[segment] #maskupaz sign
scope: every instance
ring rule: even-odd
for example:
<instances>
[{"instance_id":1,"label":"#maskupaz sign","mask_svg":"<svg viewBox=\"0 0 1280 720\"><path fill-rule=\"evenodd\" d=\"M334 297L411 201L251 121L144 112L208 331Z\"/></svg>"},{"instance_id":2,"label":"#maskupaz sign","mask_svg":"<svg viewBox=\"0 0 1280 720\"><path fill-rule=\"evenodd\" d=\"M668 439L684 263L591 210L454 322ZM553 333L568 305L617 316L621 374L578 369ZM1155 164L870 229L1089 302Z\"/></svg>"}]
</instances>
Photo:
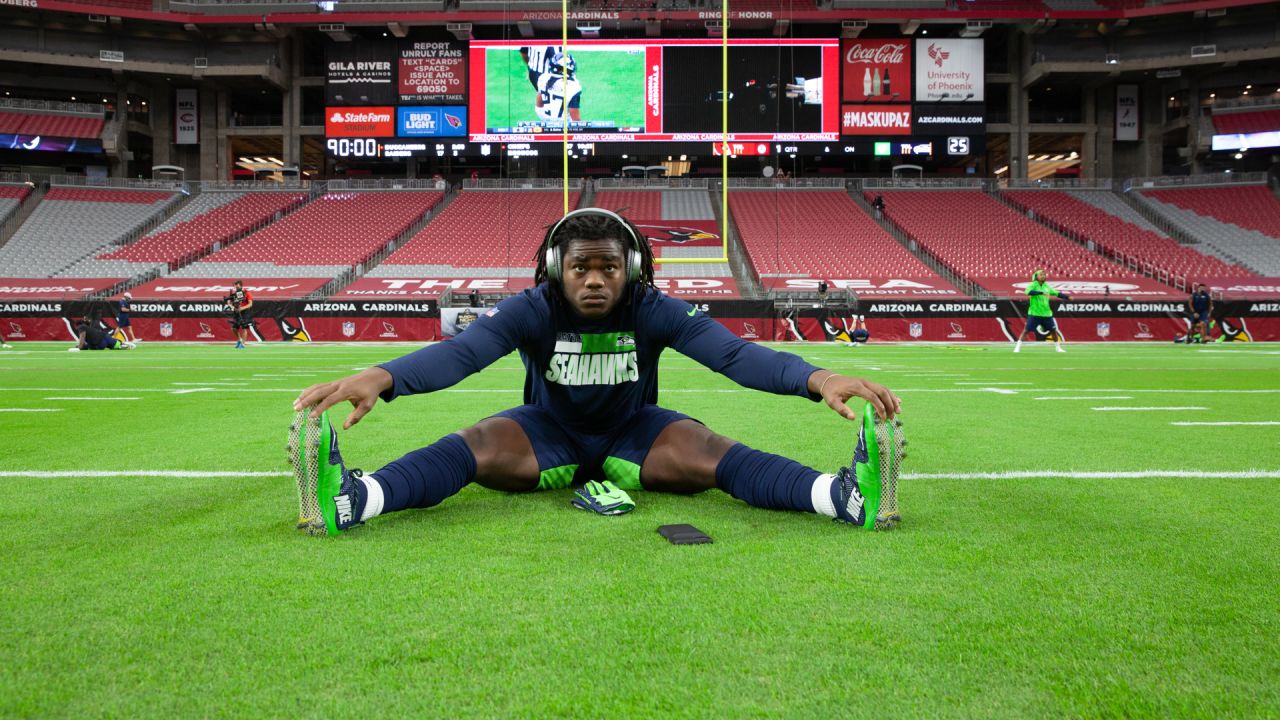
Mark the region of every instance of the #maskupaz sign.
<instances>
[{"instance_id":1,"label":"#maskupaz sign","mask_svg":"<svg viewBox=\"0 0 1280 720\"><path fill-rule=\"evenodd\" d=\"M984 44L982 39L943 39L919 38L915 41L915 101L920 102L984 102Z\"/></svg>"},{"instance_id":2,"label":"#maskupaz sign","mask_svg":"<svg viewBox=\"0 0 1280 720\"><path fill-rule=\"evenodd\" d=\"M175 126L174 143L180 145L193 145L199 143L198 104L198 89L175 89L175 114L174 118Z\"/></svg>"},{"instance_id":3,"label":"#maskupaz sign","mask_svg":"<svg viewBox=\"0 0 1280 720\"><path fill-rule=\"evenodd\" d=\"M1140 109L1139 104L1139 86L1135 84L1121 84L1116 86L1115 141L1139 141L1139 134Z\"/></svg>"}]
</instances>

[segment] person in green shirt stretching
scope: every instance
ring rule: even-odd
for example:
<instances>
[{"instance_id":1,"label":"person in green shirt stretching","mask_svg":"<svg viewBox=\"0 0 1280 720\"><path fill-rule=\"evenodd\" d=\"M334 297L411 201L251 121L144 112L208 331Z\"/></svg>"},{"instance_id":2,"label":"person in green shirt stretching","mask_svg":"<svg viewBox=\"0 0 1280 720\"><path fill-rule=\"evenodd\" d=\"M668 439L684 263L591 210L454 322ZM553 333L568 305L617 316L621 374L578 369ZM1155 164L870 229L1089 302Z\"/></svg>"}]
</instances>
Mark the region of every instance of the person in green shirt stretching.
<instances>
[{"instance_id":1,"label":"person in green shirt stretching","mask_svg":"<svg viewBox=\"0 0 1280 720\"><path fill-rule=\"evenodd\" d=\"M1032 281L1024 291L1029 298L1029 304L1027 322L1023 332L1018 337L1013 352L1020 352L1023 336L1040 328L1044 329L1046 333L1055 333L1055 348L1057 352L1064 352L1060 342L1060 335L1057 331L1050 302L1050 296L1055 296L1062 300L1070 300L1070 296L1051 287L1046 283L1047 273L1043 268L1033 272Z\"/></svg>"}]
</instances>

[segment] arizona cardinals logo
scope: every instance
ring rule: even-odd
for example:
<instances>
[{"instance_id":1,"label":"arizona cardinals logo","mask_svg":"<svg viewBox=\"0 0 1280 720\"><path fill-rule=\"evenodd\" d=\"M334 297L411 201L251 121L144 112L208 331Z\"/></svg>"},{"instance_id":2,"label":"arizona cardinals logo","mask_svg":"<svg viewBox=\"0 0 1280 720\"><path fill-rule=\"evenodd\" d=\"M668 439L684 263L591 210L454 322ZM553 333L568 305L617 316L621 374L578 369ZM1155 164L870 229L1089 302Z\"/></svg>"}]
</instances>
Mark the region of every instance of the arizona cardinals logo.
<instances>
[{"instance_id":1,"label":"arizona cardinals logo","mask_svg":"<svg viewBox=\"0 0 1280 720\"><path fill-rule=\"evenodd\" d=\"M21 334L23 331L21 326L13 322L9 322L8 324L12 334Z\"/></svg>"},{"instance_id":2,"label":"arizona cardinals logo","mask_svg":"<svg viewBox=\"0 0 1280 720\"><path fill-rule=\"evenodd\" d=\"M455 129L462 127L462 121L460 117L446 113L444 113L444 118L449 126Z\"/></svg>"},{"instance_id":3,"label":"arizona cardinals logo","mask_svg":"<svg viewBox=\"0 0 1280 720\"><path fill-rule=\"evenodd\" d=\"M283 340L297 342L310 342L311 339L301 319L280 318L277 320Z\"/></svg>"},{"instance_id":4,"label":"arizona cardinals logo","mask_svg":"<svg viewBox=\"0 0 1280 720\"><path fill-rule=\"evenodd\" d=\"M937 48L936 44L932 43L928 47L927 52L928 56L932 59L937 67L941 68L945 60L949 58L950 53Z\"/></svg>"},{"instance_id":5,"label":"arizona cardinals logo","mask_svg":"<svg viewBox=\"0 0 1280 720\"><path fill-rule=\"evenodd\" d=\"M683 244L701 240L719 241L720 237L715 233L700 229L681 226L655 225L646 225L642 224L638 226L650 243L670 243Z\"/></svg>"}]
</instances>

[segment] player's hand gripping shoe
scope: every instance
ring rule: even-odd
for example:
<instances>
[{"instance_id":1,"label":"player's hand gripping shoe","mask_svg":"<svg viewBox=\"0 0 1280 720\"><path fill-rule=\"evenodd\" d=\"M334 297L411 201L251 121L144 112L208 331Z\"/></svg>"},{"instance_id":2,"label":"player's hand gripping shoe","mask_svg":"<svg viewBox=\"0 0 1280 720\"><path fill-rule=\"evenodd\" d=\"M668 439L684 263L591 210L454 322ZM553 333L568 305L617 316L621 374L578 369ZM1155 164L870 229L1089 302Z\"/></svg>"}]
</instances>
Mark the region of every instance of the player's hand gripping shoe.
<instances>
[{"instance_id":1,"label":"player's hand gripping shoe","mask_svg":"<svg viewBox=\"0 0 1280 720\"><path fill-rule=\"evenodd\" d=\"M832 499L836 509L838 520L869 529L892 529L901 522L897 500L897 482L906 445L901 420L883 421L876 415L873 407L869 403L865 405L852 467L840 468L832 487Z\"/></svg>"},{"instance_id":2,"label":"player's hand gripping shoe","mask_svg":"<svg viewBox=\"0 0 1280 720\"><path fill-rule=\"evenodd\" d=\"M606 480L602 482L594 481L588 481L581 489L576 491L571 503L576 507L607 516L624 514L631 511L635 508L635 504L627 493L610 481Z\"/></svg>"},{"instance_id":3,"label":"player's hand gripping shoe","mask_svg":"<svg viewBox=\"0 0 1280 720\"><path fill-rule=\"evenodd\" d=\"M365 501L360 470L345 468L340 454L337 435L326 410L318 419L309 417L310 407L296 414L289 431L288 452L296 484L299 502L299 515L297 528L313 535L335 535L359 524Z\"/></svg>"}]
</instances>

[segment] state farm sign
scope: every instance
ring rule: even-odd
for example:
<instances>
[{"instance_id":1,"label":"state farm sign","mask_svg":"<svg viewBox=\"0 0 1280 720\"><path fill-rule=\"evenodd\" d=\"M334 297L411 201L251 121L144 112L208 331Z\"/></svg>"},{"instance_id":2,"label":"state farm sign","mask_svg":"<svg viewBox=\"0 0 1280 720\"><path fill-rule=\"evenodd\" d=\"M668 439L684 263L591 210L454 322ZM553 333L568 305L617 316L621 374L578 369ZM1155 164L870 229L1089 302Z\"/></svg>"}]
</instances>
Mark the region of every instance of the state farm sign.
<instances>
[{"instance_id":1,"label":"state farm sign","mask_svg":"<svg viewBox=\"0 0 1280 720\"><path fill-rule=\"evenodd\" d=\"M910 40L849 40L843 44L842 78L842 97L844 102L899 102L911 99L911 61Z\"/></svg>"},{"instance_id":2,"label":"state farm sign","mask_svg":"<svg viewBox=\"0 0 1280 720\"><path fill-rule=\"evenodd\" d=\"M912 111L910 105L877 105L842 105L841 121L842 135L907 135L911 133L912 123Z\"/></svg>"},{"instance_id":3,"label":"state farm sign","mask_svg":"<svg viewBox=\"0 0 1280 720\"><path fill-rule=\"evenodd\" d=\"M395 137L394 108L385 106L374 106L370 107L330 107L326 109L326 137Z\"/></svg>"}]
</instances>

